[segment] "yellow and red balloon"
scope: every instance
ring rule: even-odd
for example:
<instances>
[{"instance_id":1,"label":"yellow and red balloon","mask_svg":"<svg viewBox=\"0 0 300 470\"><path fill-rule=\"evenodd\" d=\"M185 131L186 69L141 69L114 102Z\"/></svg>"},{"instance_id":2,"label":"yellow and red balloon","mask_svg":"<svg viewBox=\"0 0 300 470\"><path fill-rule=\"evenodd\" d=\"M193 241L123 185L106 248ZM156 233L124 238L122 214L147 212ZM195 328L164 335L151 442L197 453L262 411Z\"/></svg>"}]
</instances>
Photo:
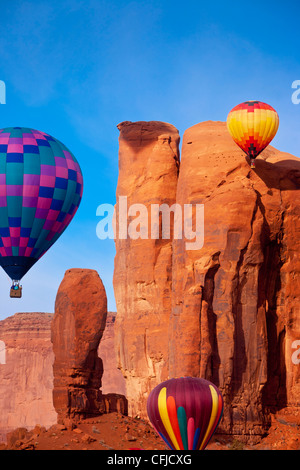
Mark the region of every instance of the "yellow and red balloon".
<instances>
[{"instance_id":1,"label":"yellow and red balloon","mask_svg":"<svg viewBox=\"0 0 300 470\"><path fill-rule=\"evenodd\" d=\"M246 101L234 107L229 113L227 119L227 127L230 134L238 146L248 155L251 160L251 166L254 167L254 160L269 144L275 136L279 125L279 116L273 107L260 101Z\"/></svg>"}]
</instances>

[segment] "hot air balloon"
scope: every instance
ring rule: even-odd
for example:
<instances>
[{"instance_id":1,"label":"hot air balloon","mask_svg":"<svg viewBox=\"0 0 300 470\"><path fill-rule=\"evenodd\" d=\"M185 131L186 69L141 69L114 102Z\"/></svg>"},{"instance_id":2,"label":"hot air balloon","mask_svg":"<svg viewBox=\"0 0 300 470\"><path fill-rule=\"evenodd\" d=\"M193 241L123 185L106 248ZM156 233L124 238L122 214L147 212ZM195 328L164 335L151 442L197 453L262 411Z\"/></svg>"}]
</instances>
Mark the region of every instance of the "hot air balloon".
<instances>
[{"instance_id":1,"label":"hot air balloon","mask_svg":"<svg viewBox=\"0 0 300 470\"><path fill-rule=\"evenodd\" d=\"M227 127L233 139L237 144L249 157L251 161L251 168L255 168L255 159L269 144L275 136L279 125L279 118L277 112L268 104L258 101L247 101L234 107L229 113L227 119Z\"/></svg>"},{"instance_id":2,"label":"hot air balloon","mask_svg":"<svg viewBox=\"0 0 300 470\"><path fill-rule=\"evenodd\" d=\"M185 377L180 378L174 378L161 383L152 390L147 401L147 412L151 423L156 431L171 450L204 450L210 440L218 425L222 416L223 410L223 399L221 394L217 387L209 381L201 378Z\"/></svg>"},{"instance_id":3,"label":"hot air balloon","mask_svg":"<svg viewBox=\"0 0 300 470\"><path fill-rule=\"evenodd\" d=\"M82 197L83 187L83 178L78 162L74 156L63 143L44 132L28 128L16 127L0 129L0 265L12 280L11 297L21 297L20 281L28 271L45 253L55 242L68 226L77 211Z\"/></svg>"}]
</instances>

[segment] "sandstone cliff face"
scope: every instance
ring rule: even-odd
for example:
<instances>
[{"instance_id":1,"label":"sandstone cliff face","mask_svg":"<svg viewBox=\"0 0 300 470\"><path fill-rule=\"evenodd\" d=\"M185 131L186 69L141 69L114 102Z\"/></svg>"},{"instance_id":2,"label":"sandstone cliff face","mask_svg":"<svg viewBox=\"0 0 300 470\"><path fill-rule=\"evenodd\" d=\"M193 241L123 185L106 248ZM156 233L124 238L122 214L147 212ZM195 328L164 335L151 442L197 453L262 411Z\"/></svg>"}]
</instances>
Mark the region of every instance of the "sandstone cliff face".
<instances>
[{"instance_id":1,"label":"sandstone cliff face","mask_svg":"<svg viewBox=\"0 0 300 470\"><path fill-rule=\"evenodd\" d=\"M50 340L50 331L53 314L43 313L18 313L0 322L0 340L4 342L6 351L5 363L0 364L0 442L5 441L7 433L22 425L32 430L38 422L41 426L49 427L57 422L57 415L52 402L53 377L52 366L54 357Z\"/></svg>"},{"instance_id":2,"label":"sandstone cliff face","mask_svg":"<svg viewBox=\"0 0 300 470\"><path fill-rule=\"evenodd\" d=\"M53 402L58 415L58 422L64 423L69 419L75 419L99 413L100 410L104 410L102 396L100 389L103 370L103 364L97 353L98 348L105 326L107 314L107 304L106 293L102 281L96 271L84 269L72 269L67 271L58 291L55 304L55 312L51 327L51 337L55 359L53 366L54 381Z\"/></svg>"},{"instance_id":3,"label":"sandstone cliff face","mask_svg":"<svg viewBox=\"0 0 300 470\"><path fill-rule=\"evenodd\" d=\"M117 228L114 285L117 308L116 329L118 362L126 381L127 394L130 398L129 411L132 415L141 414L141 404L145 405L149 393L153 386L167 378L168 374L168 344L166 340L171 304L171 271L172 241L168 239L135 239L128 237L123 239L119 236L120 220L125 214L119 203L119 196L126 197L128 209L134 204L143 204L148 210L151 204L164 203L171 205L175 202L179 160L179 133L172 125L159 122L126 122L119 125L120 139L119 176L117 190L116 222ZM129 223L140 215L132 213L128 218ZM148 221L148 230L151 230L150 215ZM143 232L142 237L147 236Z\"/></svg>"},{"instance_id":4,"label":"sandstone cliff face","mask_svg":"<svg viewBox=\"0 0 300 470\"><path fill-rule=\"evenodd\" d=\"M296 158L269 147L257 161L255 172L251 171L247 162L237 147L233 145L223 123L202 123L187 130L183 138L182 157L177 190L177 203L189 202L205 204L205 242L202 250L186 251L182 241L173 241L173 305L170 332L170 374L175 376L185 373L208 378L218 385L223 393L226 402L224 428L236 434L259 434L268 419L267 407L299 406L299 368L291 362L291 344L294 338L300 337L299 322L299 312L295 299L299 290L300 254L299 238L300 222L300 208L298 192L300 185L300 162Z\"/></svg>"},{"instance_id":5,"label":"sandstone cliff face","mask_svg":"<svg viewBox=\"0 0 300 470\"><path fill-rule=\"evenodd\" d=\"M268 408L299 407L299 365L293 364L291 343L300 337L299 310L296 300L299 294L300 250L299 242L300 218L299 190L300 168L299 159L269 147L257 161L256 170L251 170L243 154L230 138L225 123L205 122L186 130L183 139L182 156L174 201L181 206L185 204L204 204L204 246L197 250L187 250L186 239L174 240L167 246L173 255L164 260L164 269L169 275L156 281L155 286L143 291L143 304L150 304L147 311L165 311L159 330L161 351L169 350L165 360L165 375L172 377L187 375L207 378L220 387L225 399L225 414L222 425L225 431L235 434L253 435L262 433L269 420ZM157 328L150 316L143 326L147 331L147 343L142 325L145 310L135 301L140 295L136 276L138 253L132 253L133 241L122 245L117 241L115 286L120 329L127 321L134 325L135 340L129 340L130 333L118 337L119 348L130 351L130 368L123 367L127 382L134 376L136 382L146 382L146 367L141 368L146 349L139 342L147 344L157 336ZM165 188L162 198L157 188L158 176L148 185L136 189L123 178L124 168L135 153L125 144L121 128L120 145L120 184L117 194L133 192L138 203L150 199L154 193L161 204L164 200ZM149 240L137 240L144 270L151 273L156 270L156 264L152 257ZM141 397L138 404L137 397L129 386L127 390L129 403L134 402L135 412L145 416L145 398ZM130 167L140 185L147 172L146 159L138 158L139 167ZM165 154L157 154L156 171L163 173ZM163 378L153 373L156 381ZM144 199L138 199L142 190ZM161 291L161 297L153 294ZM123 277L119 274L121 270L125 273Z\"/></svg>"},{"instance_id":6,"label":"sandstone cliff face","mask_svg":"<svg viewBox=\"0 0 300 470\"><path fill-rule=\"evenodd\" d=\"M103 368L102 385L101 389L103 394L114 394L126 396L126 389L125 380L121 372L117 367L117 362L116 358L115 345L114 331L116 316L116 312L108 312L107 316L105 329L98 348L98 355L101 359L103 363Z\"/></svg>"}]
</instances>

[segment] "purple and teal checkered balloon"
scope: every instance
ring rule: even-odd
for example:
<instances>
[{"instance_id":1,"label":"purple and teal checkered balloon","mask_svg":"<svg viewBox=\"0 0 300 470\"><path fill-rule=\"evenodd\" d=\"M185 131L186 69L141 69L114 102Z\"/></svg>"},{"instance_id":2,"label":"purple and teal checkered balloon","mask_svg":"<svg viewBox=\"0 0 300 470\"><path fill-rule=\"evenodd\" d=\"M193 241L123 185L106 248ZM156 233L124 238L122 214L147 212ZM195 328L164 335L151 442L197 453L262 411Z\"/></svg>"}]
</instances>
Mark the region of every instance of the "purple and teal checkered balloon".
<instances>
[{"instance_id":1,"label":"purple and teal checkered balloon","mask_svg":"<svg viewBox=\"0 0 300 470\"><path fill-rule=\"evenodd\" d=\"M82 197L83 187L83 179L80 167L75 157L62 142L43 132L27 128L13 127L0 130L0 265L12 280L19 281L55 242L65 230L73 218L79 206Z\"/></svg>"}]
</instances>

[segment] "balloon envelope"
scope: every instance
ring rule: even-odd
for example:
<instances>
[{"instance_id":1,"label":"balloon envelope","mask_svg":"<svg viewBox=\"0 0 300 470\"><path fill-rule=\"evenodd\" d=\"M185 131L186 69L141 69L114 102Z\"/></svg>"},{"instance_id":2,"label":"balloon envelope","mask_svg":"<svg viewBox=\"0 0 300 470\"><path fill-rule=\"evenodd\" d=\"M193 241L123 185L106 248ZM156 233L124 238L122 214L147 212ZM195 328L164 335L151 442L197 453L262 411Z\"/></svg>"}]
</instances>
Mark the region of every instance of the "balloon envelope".
<instances>
[{"instance_id":1,"label":"balloon envelope","mask_svg":"<svg viewBox=\"0 0 300 470\"><path fill-rule=\"evenodd\" d=\"M233 139L246 154L252 159L254 159L267 147L274 137L278 129L279 123L279 118L277 113L274 108L267 104L259 101L248 101L235 106L229 113L227 119L227 127Z\"/></svg>"},{"instance_id":2,"label":"balloon envelope","mask_svg":"<svg viewBox=\"0 0 300 470\"><path fill-rule=\"evenodd\" d=\"M77 160L64 144L46 133L27 128L13 127L0 130L0 264L12 280L20 280L35 263L54 243L67 227L74 216L81 201L83 189L83 177Z\"/></svg>"},{"instance_id":3,"label":"balloon envelope","mask_svg":"<svg viewBox=\"0 0 300 470\"><path fill-rule=\"evenodd\" d=\"M147 412L152 425L171 450L203 450L207 445L218 425L222 416L223 410L223 399L221 393L215 385L205 379L188 377L182 377L165 381L153 389L148 398L147 405Z\"/></svg>"}]
</instances>

